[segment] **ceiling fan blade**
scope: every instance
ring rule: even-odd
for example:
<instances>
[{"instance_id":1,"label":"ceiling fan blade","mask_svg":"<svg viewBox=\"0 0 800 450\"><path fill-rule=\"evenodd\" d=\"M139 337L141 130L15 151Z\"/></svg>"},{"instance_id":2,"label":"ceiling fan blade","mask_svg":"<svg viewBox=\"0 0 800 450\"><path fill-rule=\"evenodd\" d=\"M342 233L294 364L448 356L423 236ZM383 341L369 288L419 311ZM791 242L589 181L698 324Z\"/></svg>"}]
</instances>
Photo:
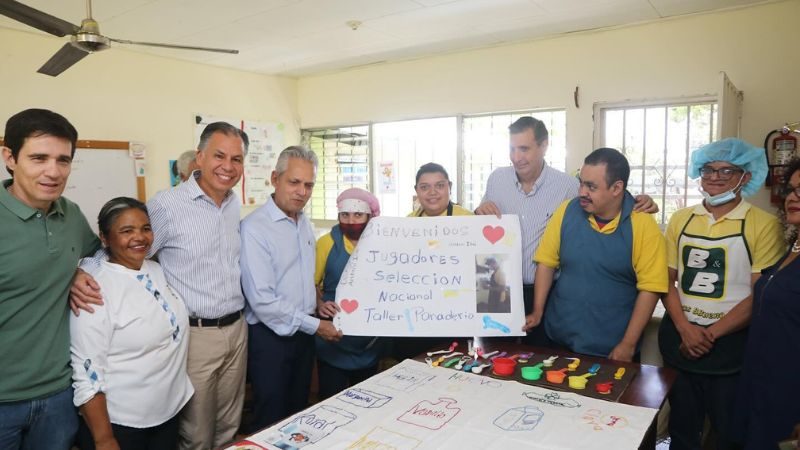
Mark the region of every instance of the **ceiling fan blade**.
<instances>
[{"instance_id":1,"label":"ceiling fan blade","mask_svg":"<svg viewBox=\"0 0 800 450\"><path fill-rule=\"evenodd\" d=\"M134 41L128 40L109 38L111 41L124 44L142 45L155 47L176 49L204 51L220 53L239 54L238 50L201 47L169 44Z\"/></svg>"},{"instance_id":2,"label":"ceiling fan blade","mask_svg":"<svg viewBox=\"0 0 800 450\"><path fill-rule=\"evenodd\" d=\"M74 34L81 28L66 21L33 8L13 0L0 0L0 14L4 15L8 17L50 34L62 37L68 35Z\"/></svg>"},{"instance_id":3,"label":"ceiling fan blade","mask_svg":"<svg viewBox=\"0 0 800 450\"><path fill-rule=\"evenodd\" d=\"M42 66L37 72L55 77L88 55L89 53L72 45L71 43L67 43Z\"/></svg>"}]
</instances>

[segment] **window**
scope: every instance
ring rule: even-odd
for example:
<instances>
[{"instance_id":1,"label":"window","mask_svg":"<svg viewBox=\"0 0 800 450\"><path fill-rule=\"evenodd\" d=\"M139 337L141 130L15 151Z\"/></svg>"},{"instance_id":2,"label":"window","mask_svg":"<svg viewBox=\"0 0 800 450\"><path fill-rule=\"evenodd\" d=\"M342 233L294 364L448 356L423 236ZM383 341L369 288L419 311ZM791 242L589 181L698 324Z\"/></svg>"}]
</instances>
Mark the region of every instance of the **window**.
<instances>
[{"instance_id":1,"label":"window","mask_svg":"<svg viewBox=\"0 0 800 450\"><path fill-rule=\"evenodd\" d=\"M463 203L466 208L475 210L484 196L487 178L495 168L509 165L509 139L508 126L522 116L532 116L544 122L549 132L549 144L545 159L547 163L558 170L565 171L566 163L566 115L563 109L553 111L524 111L509 113L497 113L485 115L465 116L463 120Z\"/></svg>"},{"instance_id":2,"label":"window","mask_svg":"<svg viewBox=\"0 0 800 450\"><path fill-rule=\"evenodd\" d=\"M674 212L689 205L699 203L702 199L697 181L689 179L687 170L690 152L695 149L712 141L716 134L718 111L717 105L711 98L692 102L607 106L599 106L599 146L617 148L625 154L631 167L628 189L634 194L644 193L650 195L659 206L660 211L655 217L663 229Z\"/></svg>"},{"instance_id":3,"label":"window","mask_svg":"<svg viewBox=\"0 0 800 450\"><path fill-rule=\"evenodd\" d=\"M564 110L523 111L378 123L369 125L302 130L303 142L316 152L320 161L317 177L317 183L307 210L313 220L336 220L337 214L335 199L342 190L352 187L368 189L379 198L382 214L389 216L405 216L414 210L416 202L414 186L416 172L421 165L430 162L441 164L447 171L452 183L451 200L471 210L478 206L483 196L489 174L496 168L509 165L508 126L521 116L530 115L544 122L549 132L549 147L545 158L548 164L563 171L566 165L566 115ZM459 156L459 140L464 151Z\"/></svg>"},{"instance_id":4,"label":"window","mask_svg":"<svg viewBox=\"0 0 800 450\"><path fill-rule=\"evenodd\" d=\"M341 191L353 187L369 189L370 183L368 159L369 141L369 129L367 125L359 126L303 130L302 134L303 142L317 154L319 161L316 184L310 202L310 215L312 219L322 219L335 220L337 216L336 198Z\"/></svg>"},{"instance_id":5,"label":"window","mask_svg":"<svg viewBox=\"0 0 800 450\"><path fill-rule=\"evenodd\" d=\"M458 171L457 166L457 123L455 117L440 118L381 123L373 124L373 160L372 164L378 179L384 176L383 172L391 169L393 173L383 179L393 179L393 185L381 183L373 191L380 201L382 213L389 216L405 216L415 209L415 192L414 188L416 172L423 163L434 162L441 164L445 168L453 185L451 192L451 200L457 202Z\"/></svg>"}]
</instances>

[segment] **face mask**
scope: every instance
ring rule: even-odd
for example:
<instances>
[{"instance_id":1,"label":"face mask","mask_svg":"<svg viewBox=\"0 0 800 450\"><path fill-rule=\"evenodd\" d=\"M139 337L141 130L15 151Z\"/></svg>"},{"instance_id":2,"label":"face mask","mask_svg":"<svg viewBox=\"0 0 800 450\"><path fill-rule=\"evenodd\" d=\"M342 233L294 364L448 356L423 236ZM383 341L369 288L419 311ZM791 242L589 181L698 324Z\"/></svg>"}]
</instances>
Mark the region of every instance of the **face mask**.
<instances>
[{"instance_id":1,"label":"face mask","mask_svg":"<svg viewBox=\"0 0 800 450\"><path fill-rule=\"evenodd\" d=\"M736 186L732 189L723 193L712 196L707 193L701 189L701 192L706 202L710 206L719 206L727 203L735 199L737 194L741 189L741 184L744 177L742 176Z\"/></svg>"},{"instance_id":2,"label":"face mask","mask_svg":"<svg viewBox=\"0 0 800 450\"><path fill-rule=\"evenodd\" d=\"M358 240L366 227L367 223L366 222L357 224L351 223L350 224L340 223L339 226L342 232L348 239L353 240Z\"/></svg>"}]
</instances>

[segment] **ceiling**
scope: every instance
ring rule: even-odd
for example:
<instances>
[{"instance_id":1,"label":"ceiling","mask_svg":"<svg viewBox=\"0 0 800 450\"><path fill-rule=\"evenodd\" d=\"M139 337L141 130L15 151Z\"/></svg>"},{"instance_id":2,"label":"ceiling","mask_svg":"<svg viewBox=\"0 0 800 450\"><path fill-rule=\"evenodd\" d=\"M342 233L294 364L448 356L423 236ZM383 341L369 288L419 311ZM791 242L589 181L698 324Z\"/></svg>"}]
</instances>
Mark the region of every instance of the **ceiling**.
<instances>
[{"instance_id":1,"label":"ceiling","mask_svg":"<svg viewBox=\"0 0 800 450\"><path fill-rule=\"evenodd\" d=\"M224 0L94 0L93 15L105 35L121 39L239 49L238 55L125 46L129 49L168 57L248 71L298 77L390 61L405 60L436 54L522 41L567 33L655 20L676 16L769 2L762 0ZM84 0L19 0L27 5L78 25L86 15ZM27 26L0 15L0 27L43 33ZM354 20L361 23L355 31L346 22ZM54 52L63 44L54 36ZM43 63L51 55L43 55Z\"/></svg>"}]
</instances>

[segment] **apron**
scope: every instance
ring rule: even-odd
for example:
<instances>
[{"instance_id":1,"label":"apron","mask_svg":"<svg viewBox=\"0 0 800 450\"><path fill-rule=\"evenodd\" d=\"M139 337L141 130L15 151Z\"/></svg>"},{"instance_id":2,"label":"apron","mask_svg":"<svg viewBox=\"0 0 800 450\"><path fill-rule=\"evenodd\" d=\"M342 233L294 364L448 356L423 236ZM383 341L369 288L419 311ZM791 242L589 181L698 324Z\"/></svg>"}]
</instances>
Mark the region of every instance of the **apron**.
<instances>
[{"instance_id":1,"label":"apron","mask_svg":"<svg viewBox=\"0 0 800 450\"><path fill-rule=\"evenodd\" d=\"M686 233L687 228L696 215L692 214L681 231L678 241L678 291L685 316L692 324L707 327L716 322L744 299L751 294L751 275L752 263L750 251L744 236L745 220L742 218L739 233L716 238L703 237ZM736 372L740 369L747 336L746 328L717 339L710 353L696 360L684 358L678 349L681 339L670 317L666 314L659 329L659 343L664 359L671 365L690 372L722 375Z\"/></svg>"},{"instance_id":2,"label":"apron","mask_svg":"<svg viewBox=\"0 0 800 450\"><path fill-rule=\"evenodd\" d=\"M633 247L633 230L631 218L634 200L626 191L617 229L608 235L594 230L589 222L588 215L580 206L578 198L571 200L565 211L561 227L560 255L561 269L559 278L554 283L549 293L544 316L545 331L549 338L559 345L565 346L575 353L606 357L622 339L629 323L638 296L637 277L632 261Z\"/></svg>"},{"instance_id":3,"label":"apron","mask_svg":"<svg viewBox=\"0 0 800 450\"><path fill-rule=\"evenodd\" d=\"M343 336L339 342L329 342L315 335L316 350L318 358L337 368L347 370L357 370L367 368L376 364L381 353L380 341L377 337L359 336ZM322 289L322 300L327 301L335 301L335 295L341 276L350 256L345 250L344 237L338 224L331 229L331 237L334 243L326 261Z\"/></svg>"}]
</instances>

